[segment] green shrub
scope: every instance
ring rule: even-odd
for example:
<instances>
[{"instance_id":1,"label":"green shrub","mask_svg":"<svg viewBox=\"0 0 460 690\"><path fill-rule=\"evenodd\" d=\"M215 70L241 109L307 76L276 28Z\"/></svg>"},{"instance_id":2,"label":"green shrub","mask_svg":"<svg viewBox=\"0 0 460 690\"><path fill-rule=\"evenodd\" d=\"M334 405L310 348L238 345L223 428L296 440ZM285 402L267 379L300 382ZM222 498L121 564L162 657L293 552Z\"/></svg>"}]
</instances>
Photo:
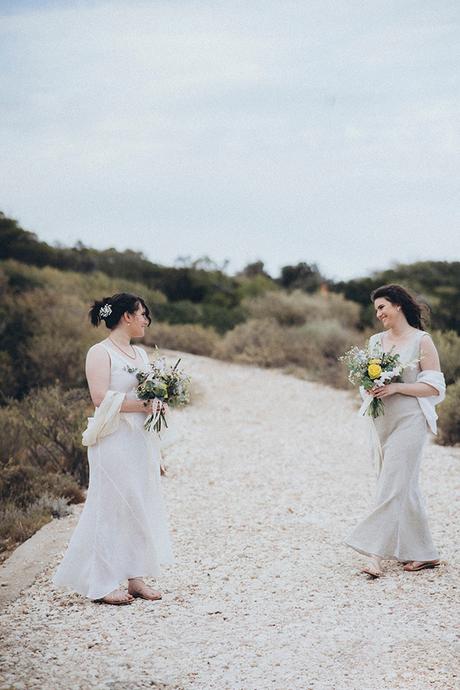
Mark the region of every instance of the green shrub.
<instances>
[{"instance_id":1,"label":"green shrub","mask_svg":"<svg viewBox=\"0 0 460 690\"><path fill-rule=\"evenodd\" d=\"M9 463L29 465L42 472L55 471L71 475L84 486L87 480L87 463L85 458L86 452L81 443L81 434L86 422L85 418L90 408L88 392L83 389L63 390L59 385L33 390L29 395L19 402L13 402L0 410L0 424L3 428L0 458L1 462L0 469L6 467Z\"/></svg>"},{"instance_id":2,"label":"green shrub","mask_svg":"<svg viewBox=\"0 0 460 690\"><path fill-rule=\"evenodd\" d=\"M438 350L441 364L441 368L445 376L446 382L448 385L453 383L460 378L460 336L453 330L444 332L438 331L432 332L433 340Z\"/></svg>"},{"instance_id":3,"label":"green shrub","mask_svg":"<svg viewBox=\"0 0 460 690\"><path fill-rule=\"evenodd\" d=\"M197 324L182 324L172 325L165 323L154 323L146 333L144 340L145 344L151 346L155 345L159 347L182 351L205 356L211 356L220 338L213 329L203 327Z\"/></svg>"},{"instance_id":4,"label":"green shrub","mask_svg":"<svg viewBox=\"0 0 460 690\"><path fill-rule=\"evenodd\" d=\"M240 323L244 322L246 318L246 314L243 308L239 306L233 308L220 306L216 304L208 303L202 303L202 316L201 323L206 327L214 328L217 332L222 334L230 330Z\"/></svg>"},{"instance_id":5,"label":"green shrub","mask_svg":"<svg viewBox=\"0 0 460 690\"><path fill-rule=\"evenodd\" d=\"M24 426L28 434L29 450L28 455L30 462L43 469L52 470L72 475L81 485L86 486L88 479L88 470L86 458L86 450L81 443L81 435L84 427L89 406L88 394L85 389L63 390L58 384L34 391L22 402Z\"/></svg>"},{"instance_id":6,"label":"green shrub","mask_svg":"<svg viewBox=\"0 0 460 690\"><path fill-rule=\"evenodd\" d=\"M455 383L447 387L447 391L446 398L440 406L438 412L439 416L438 423L438 433L435 441L441 445L452 445L460 443L460 380Z\"/></svg>"},{"instance_id":7,"label":"green shrub","mask_svg":"<svg viewBox=\"0 0 460 690\"><path fill-rule=\"evenodd\" d=\"M267 275L260 273L252 276L242 275L237 276L238 285L237 292L240 300L257 297L269 291L273 291L279 289L275 282Z\"/></svg>"}]
</instances>

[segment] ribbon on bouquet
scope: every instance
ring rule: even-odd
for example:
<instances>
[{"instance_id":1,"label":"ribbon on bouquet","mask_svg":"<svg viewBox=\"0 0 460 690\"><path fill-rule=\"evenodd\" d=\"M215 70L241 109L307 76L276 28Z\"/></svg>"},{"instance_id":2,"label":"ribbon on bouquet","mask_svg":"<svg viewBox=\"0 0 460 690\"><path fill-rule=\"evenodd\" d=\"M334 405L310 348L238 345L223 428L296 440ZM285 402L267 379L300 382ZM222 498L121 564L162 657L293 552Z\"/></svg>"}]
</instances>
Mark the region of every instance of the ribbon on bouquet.
<instances>
[{"instance_id":1,"label":"ribbon on bouquet","mask_svg":"<svg viewBox=\"0 0 460 690\"><path fill-rule=\"evenodd\" d=\"M381 470L383 459L383 450L380 441L373 419L369 418L368 420L369 426L369 440L372 452L376 474L379 475ZM363 401L358 413L361 417L365 415L373 399L373 396L367 393L363 386L360 386L359 391Z\"/></svg>"},{"instance_id":2,"label":"ribbon on bouquet","mask_svg":"<svg viewBox=\"0 0 460 690\"><path fill-rule=\"evenodd\" d=\"M363 402L358 412L359 416L364 416L366 413L371 403L374 398L371 394L367 393L363 386L360 386L359 391Z\"/></svg>"},{"instance_id":3,"label":"ribbon on bouquet","mask_svg":"<svg viewBox=\"0 0 460 690\"><path fill-rule=\"evenodd\" d=\"M162 404L160 403L161 404L157 404L156 410L152 411L151 415L147 418L146 423L148 422L151 429L153 429L160 418L162 411Z\"/></svg>"}]
</instances>

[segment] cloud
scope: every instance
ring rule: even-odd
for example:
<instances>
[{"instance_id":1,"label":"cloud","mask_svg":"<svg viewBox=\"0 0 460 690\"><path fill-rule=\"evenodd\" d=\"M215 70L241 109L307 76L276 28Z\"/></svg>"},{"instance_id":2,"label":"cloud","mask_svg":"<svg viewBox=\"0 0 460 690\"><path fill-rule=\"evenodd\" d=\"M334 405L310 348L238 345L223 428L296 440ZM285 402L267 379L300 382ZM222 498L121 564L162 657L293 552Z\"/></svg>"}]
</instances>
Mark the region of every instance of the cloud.
<instances>
[{"instance_id":1,"label":"cloud","mask_svg":"<svg viewBox=\"0 0 460 690\"><path fill-rule=\"evenodd\" d=\"M3 208L45 239L141 249L157 261L170 262L179 254L207 254L219 261L230 257L234 268L260 256L274 273L284 264L300 260L317 261L326 272L337 277L356 275L398 259L459 258L457 177L459 160L458 12L454 3L421 2L415 5L287 1L243 3L172 2L46 3L4 13L0 27L1 109Z\"/></svg>"}]
</instances>

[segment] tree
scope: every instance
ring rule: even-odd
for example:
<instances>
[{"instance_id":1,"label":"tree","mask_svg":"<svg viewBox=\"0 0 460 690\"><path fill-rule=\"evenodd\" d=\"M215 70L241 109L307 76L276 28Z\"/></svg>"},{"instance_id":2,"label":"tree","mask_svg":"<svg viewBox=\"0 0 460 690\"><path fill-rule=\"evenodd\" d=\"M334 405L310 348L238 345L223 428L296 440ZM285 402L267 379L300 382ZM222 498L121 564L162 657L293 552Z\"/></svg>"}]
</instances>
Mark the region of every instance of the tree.
<instances>
[{"instance_id":1,"label":"tree","mask_svg":"<svg viewBox=\"0 0 460 690\"><path fill-rule=\"evenodd\" d=\"M321 274L317 265L313 264L310 265L304 262L301 262L294 266L289 265L285 266L281 269L281 275L279 279L281 286L289 290L299 289L311 293L319 289L321 285L327 281Z\"/></svg>"}]
</instances>

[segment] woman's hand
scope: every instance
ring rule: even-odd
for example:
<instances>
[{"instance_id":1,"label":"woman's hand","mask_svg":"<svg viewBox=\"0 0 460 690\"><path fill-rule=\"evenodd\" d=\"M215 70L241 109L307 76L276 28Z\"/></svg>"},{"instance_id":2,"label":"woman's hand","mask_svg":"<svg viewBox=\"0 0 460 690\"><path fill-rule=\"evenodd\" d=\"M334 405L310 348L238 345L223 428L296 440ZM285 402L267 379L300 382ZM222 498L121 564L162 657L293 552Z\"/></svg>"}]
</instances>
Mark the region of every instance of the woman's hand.
<instances>
[{"instance_id":1,"label":"woman's hand","mask_svg":"<svg viewBox=\"0 0 460 690\"><path fill-rule=\"evenodd\" d=\"M381 386L376 386L371 389L370 393L375 398L382 398L390 396L399 392L399 383L391 383Z\"/></svg>"}]
</instances>

